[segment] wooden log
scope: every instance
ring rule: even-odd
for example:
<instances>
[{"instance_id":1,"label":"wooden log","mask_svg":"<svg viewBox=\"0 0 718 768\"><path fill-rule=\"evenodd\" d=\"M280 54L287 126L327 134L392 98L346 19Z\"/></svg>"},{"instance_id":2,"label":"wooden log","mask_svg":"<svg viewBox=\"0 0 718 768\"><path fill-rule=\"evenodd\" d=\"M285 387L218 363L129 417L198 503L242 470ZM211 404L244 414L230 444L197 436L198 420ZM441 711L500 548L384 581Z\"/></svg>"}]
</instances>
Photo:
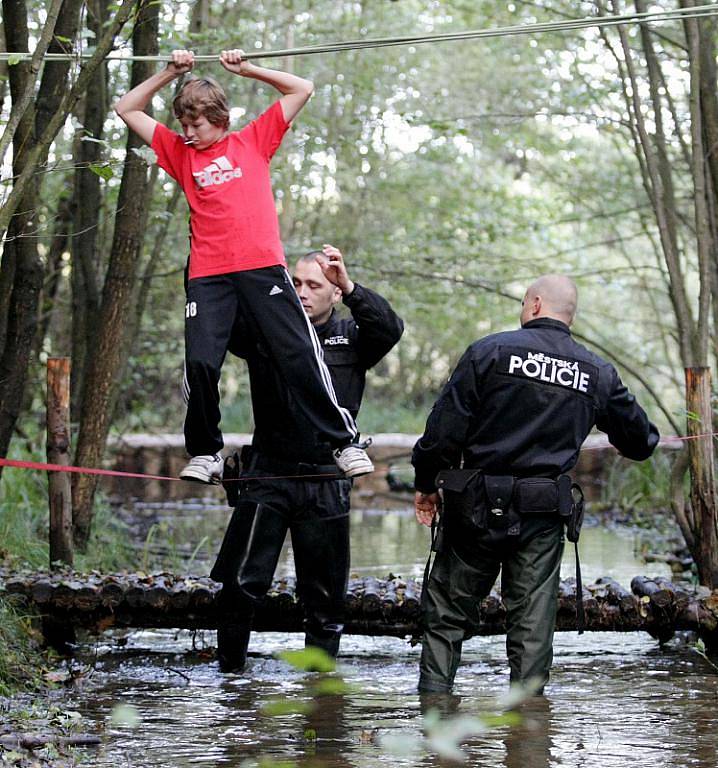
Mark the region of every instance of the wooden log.
<instances>
[{"instance_id":1,"label":"wooden log","mask_svg":"<svg viewBox=\"0 0 718 768\"><path fill-rule=\"evenodd\" d=\"M386 583L385 591L381 597L381 612L384 617L388 619L392 617L394 614L398 605L399 599L397 594L396 585L393 580Z\"/></svg>"},{"instance_id":2,"label":"wooden log","mask_svg":"<svg viewBox=\"0 0 718 768\"><path fill-rule=\"evenodd\" d=\"M64 736L57 734L28 733L28 734L13 733L0 735L0 746L9 750L15 750L19 749L34 750L39 749L50 744L65 747L96 746L102 743L99 736L88 734L79 734L68 736Z\"/></svg>"},{"instance_id":3,"label":"wooden log","mask_svg":"<svg viewBox=\"0 0 718 768\"><path fill-rule=\"evenodd\" d=\"M606 588L606 599L609 604L618 607L620 613L621 619L625 626L630 627L639 617L639 605L637 597L621 586L618 582L611 578L607 577L600 577L596 583Z\"/></svg>"},{"instance_id":4,"label":"wooden log","mask_svg":"<svg viewBox=\"0 0 718 768\"><path fill-rule=\"evenodd\" d=\"M347 591L345 598L345 608L348 614L353 614L359 611L361 603L360 591L362 588L362 580L360 579L354 578L349 580Z\"/></svg>"},{"instance_id":5,"label":"wooden log","mask_svg":"<svg viewBox=\"0 0 718 768\"><path fill-rule=\"evenodd\" d=\"M381 608L381 600L379 583L376 578L371 576L364 579L363 590L363 594L361 600L362 612L367 616L374 616L380 612Z\"/></svg>"},{"instance_id":6,"label":"wooden log","mask_svg":"<svg viewBox=\"0 0 718 768\"><path fill-rule=\"evenodd\" d=\"M171 574L86 576L69 572L45 573L6 577L0 573L0 591L33 605L45 616L49 632L61 638L61 628L84 627L100 631L108 626L214 628L219 618L217 598L222 586L207 578L176 577ZM696 631L711 648L718 644L718 593L703 589L693 593L666 580L642 578L634 579L634 587L641 594L633 595L609 578L586 587L583 595L588 631L624 631L643 630L662 641L678 628ZM418 632L420 584L417 580L392 579L385 581L370 576L364 580L352 579L346 604L346 633L402 636ZM273 598L269 598L258 608L256 628L260 631L303 631L302 610L297 598L294 579L286 579L273 584ZM506 611L499 594L493 590L482 603L479 635L504 633ZM576 629L576 581L566 580L559 584L557 630Z\"/></svg>"},{"instance_id":7,"label":"wooden log","mask_svg":"<svg viewBox=\"0 0 718 768\"><path fill-rule=\"evenodd\" d=\"M420 597L420 588L417 582L408 582L404 585L402 599L399 606L399 612L402 617L409 618L414 618L418 616L421 610Z\"/></svg>"},{"instance_id":8,"label":"wooden log","mask_svg":"<svg viewBox=\"0 0 718 768\"><path fill-rule=\"evenodd\" d=\"M70 447L70 359L66 357L52 357L47 359L47 440L46 451L48 463L66 466L71 465ZM49 554L51 568L56 563L72 565L73 559L72 504L70 474L61 472L48 472L49 528Z\"/></svg>"}]
</instances>

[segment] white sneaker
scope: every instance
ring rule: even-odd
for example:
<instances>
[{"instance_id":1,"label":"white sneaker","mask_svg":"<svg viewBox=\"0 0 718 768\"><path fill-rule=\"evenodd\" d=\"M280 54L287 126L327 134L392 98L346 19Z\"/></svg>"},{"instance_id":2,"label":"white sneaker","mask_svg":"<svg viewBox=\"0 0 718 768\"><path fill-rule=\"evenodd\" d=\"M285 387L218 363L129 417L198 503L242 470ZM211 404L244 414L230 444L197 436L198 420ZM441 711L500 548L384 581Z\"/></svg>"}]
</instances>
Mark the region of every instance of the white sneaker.
<instances>
[{"instance_id":1,"label":"white sneaker","mask_svg":"<svg viewBox=\"0 0 718 768\"><path fill-rule=\"evenodd\" d=\"M364 449L354 444L350 444L341 449L337 449L333 454L336 465L347 477L355 477L367 474L374 471L374 466Z\"/></svg>"},{"instance_id":2,"label":"white sneaker","mask_svg":"<svg viewBox=\"0 0 718 768\"><path fill-rule=\"evenodd\" d=\"M192 457L190 461L181 471L179 477L184 480L199 482L210 484L218 484L221 482L224 465L224 459L220 456L216 454L214 455L201 455Z\"/></svg>"}]
</instances>

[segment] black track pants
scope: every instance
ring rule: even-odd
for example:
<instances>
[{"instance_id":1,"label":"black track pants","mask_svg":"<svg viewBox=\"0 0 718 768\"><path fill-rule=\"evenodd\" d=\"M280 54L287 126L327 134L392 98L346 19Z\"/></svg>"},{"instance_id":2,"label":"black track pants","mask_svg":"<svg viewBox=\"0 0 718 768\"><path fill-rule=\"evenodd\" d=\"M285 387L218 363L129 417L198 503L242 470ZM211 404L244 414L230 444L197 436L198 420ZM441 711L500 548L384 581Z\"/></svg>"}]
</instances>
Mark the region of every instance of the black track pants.
<instances>
[{"instance_id":1,"label":"black track pants","mask_svg":"<svg viewBox=\"0 0 718 768\"><path fill-rule=\"evenodd\" d=\"M553 655L552 647L556 616L561 557L563 552L563 522L555 515L523 518L520 536L506 537L502 540L477 532L473 535L464 527L445 539L441 550L436 556L423 602L423 632L419 688L423 691L447 692L451 690L460 659L463 641L479 632L479 602L489 593L500 571L502 596L507 612L506 624L507 628L506 644L512 683L538 679L542 687L548 681Z\"/></svg>"},{"instance_id":2,"label":"black track pants","mask_svg":"<svg viewBox=\"0 0 718 768\"><path fill-rule=\"evenodd\" d=\"M349 573L349 497L351 485L349 480L308 481L296 479L248 481L241 483L240 498L229 524L211 577L223 584L222 608L228 613L223 618L233 623L251 625L255 606L263 598L270 587L287 530L291 532L297 579L297 591L305 613L306 644L324 649L333 657L337 654L344 621L344 605Z\"/></svg>"},{"instance_id":3,"label":"black track pants","mask_svg":"<svg viewBox=\"0 0 718 768\"><path fill-rule=\"evenodd\" d=\"M219 425L220 419L218 382L236 316L241 314L250 333L263 344L287 385L294 393L297 403L314 427L318 440L337 448L352 442L356 435L356 426L349 412L338 405L328 369L324 363L321 347L311 324L302 307L287 271L282 265L194 279L188 282L185 312L185 369L184 392L188 404L184 430L187 451L191 456L216 454L224 445Z\"/></svg>"}]
</instances>

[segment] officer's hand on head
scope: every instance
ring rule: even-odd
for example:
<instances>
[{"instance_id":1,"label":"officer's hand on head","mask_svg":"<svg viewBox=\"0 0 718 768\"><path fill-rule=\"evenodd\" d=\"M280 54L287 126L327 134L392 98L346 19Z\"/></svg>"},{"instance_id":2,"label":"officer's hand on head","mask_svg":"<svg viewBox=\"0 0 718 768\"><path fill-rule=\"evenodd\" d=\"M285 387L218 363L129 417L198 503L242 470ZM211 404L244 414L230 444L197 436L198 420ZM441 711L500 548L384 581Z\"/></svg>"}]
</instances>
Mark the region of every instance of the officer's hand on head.
<instances>
[{"instance_id":1,"label":"officer's hand on head","mask_svg":"<svg viewBox=\"0 0 718 768\"><path fill-rule=\"evenodd\" d=\"M438 493L427 494L416 491L415 496L415 503L414 501L416 519L421 524L427 526L431 526L433 520L437 512L440 502L440 498Z\"/></svg>"},{"instance_id":2,"label":"officer's hand on head","mask_svg":"<svg viewBox=\"0 0 718 768\"><path fill-rule=\"evenodd\" d=\"M347 271L341 251L332 245L328 244L324 244L322 250L324 258L318 256L316 260L327 280L338 287L344 295L350 294L354 289L354 284L349 277Z\"/></svg>"}]
</instances>

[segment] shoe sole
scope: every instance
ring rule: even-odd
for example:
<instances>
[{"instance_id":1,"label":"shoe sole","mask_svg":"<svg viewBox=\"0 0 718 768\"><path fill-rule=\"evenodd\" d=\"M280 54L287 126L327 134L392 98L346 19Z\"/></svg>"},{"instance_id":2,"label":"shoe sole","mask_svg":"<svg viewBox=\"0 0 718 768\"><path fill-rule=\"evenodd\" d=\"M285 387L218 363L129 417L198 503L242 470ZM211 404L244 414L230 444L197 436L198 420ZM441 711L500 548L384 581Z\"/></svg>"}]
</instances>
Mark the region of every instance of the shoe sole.
<instances>
[{"instance_id":1,"label":"shoe sole","mask_svg":"<svg viewBox=\"0 0 718 768\"><path fill-rule=\"evenodd\" d=\"M182 480L212 485L219 485L221 482L221 477L214 475L208 475L204 473L196 472L193 470L183 470L178 477Z\"/></svg>"},{"instance_id":2,"label":"shoe sole","mask_svg":"<svg viewBox=\"0 0 718 768\"><path fill-rule=\"evenodd\" d=\"M344 470L344 477L351 478L358 477L369 474L375 471L375 468L372 463L369 468L359 468L352 470Z\"/></svg>"}]
</instances>

